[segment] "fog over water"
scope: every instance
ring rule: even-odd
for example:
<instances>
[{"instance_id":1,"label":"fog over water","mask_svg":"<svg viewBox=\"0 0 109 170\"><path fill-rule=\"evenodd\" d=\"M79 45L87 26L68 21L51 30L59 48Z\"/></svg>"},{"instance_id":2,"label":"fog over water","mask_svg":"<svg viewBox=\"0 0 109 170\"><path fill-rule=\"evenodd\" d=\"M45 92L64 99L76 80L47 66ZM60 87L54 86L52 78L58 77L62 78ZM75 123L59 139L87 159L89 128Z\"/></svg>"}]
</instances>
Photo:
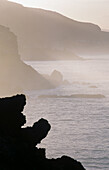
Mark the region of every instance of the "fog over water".
<instances>
[{"instance_id":1,"label":"fog over water","mask_svg":"<svg viewBox=\"0 0 109 170\"><path fill-rule=\"evenodd\" d=\"M24 93L26 97L27 102L23 112L26 116L27 120L25 126L31 126L31 128L27 128L27 135L24 131L24 142L22 139L23 135L18 134L15 130L13 124L19 130L19 134L22 130L18 122L18 128L13 118L14 108L10 101L9 105L13 112L9 111L9 116L12 121L11 128L13 129L8 129L7 123L5 123L5 112L0 111L2 116L3 112L3 120L0 126L1 130L0 137L0 152L1 158L5 159L4 155L6 154L6 161L11 165L10 160L15 164L13 157L18 158L18 162L26 162L26 164L30 158L30 165L37 166L39 155L43 160L44 150L34 150L36 146L45 148L47 158L57 158L66 155L81 162L84 167L88 170L109 170L109 34L108 30L109 26L108 19L108 2L104 0L100 0L101 2L97 0L73 0L76 1L68 4L68 0L65 0L66 4L61 0L62 5L59 6L59 0L55 0L54 3L58 7L63 9L61 11L55 8L48 8L49 2L50 0L44 0L48 3L47 8L42 9L42 6L36 6L38 2L36 2L34 7L18 0L12 0L13 2L6 0L0 0L0 98ZM38 140L43 138L43 131L46 137L44 122L41 126L41 132L37 128L37 124L33 124L41 118L47 119L51 126L50 132L48 133L47 137L42 140L41 144L35 145L38 143L33 140ZM75 11L79 18L72 13L73 16L66 14L64 7L68 7L68 12ZM22 140L14 140L14 135L18 137L20 136ZM22 151L22 148L27 148L27 152ZM28 153L31 149L34 154ZM23 5L14 2L21 2ZM2 161L2 163L5 170L5 165ZM25 99L23 98L23 104L25 103ZM42 137L38 139L40 133ZM32 163L36 159L36 164ZM19 115L16 109L16 115ZM53 163L53 168L55 167L55 163ZM49 170L49 164L47 163L48 168ZM6 125L7 129L3 127ZM48 131L50 127L47 126ZM8 112L8 106L6 112ZM7 116L7 122L9 121ZM21 146L18 144L20 142Z\"/></svg>"},{"instance_id":2,"label":"fog over water","mask_svg":"<svg viewBox=\"0 0 109 170\"><path fill-rule=\"evenodd\" d=\"M71 84L59 86L55 89L46 90L38 91L33 91L25 92L27 96L27 105L25 108L25 113L27 116L27 123L26 125L30 126L33 122L41 117L45 118L51 123L52 128L48 135L46 139L43 140L39 147L43 147L47 148L46 153L49 158L62 156L63 154L71 156L76 159L82 162L82 163L87 170L109 170L109 114L108 116L109 108L109 60L108 56L94 57L92 58L88 57L88 60L76 61L45 61L41 62L37 61L25 62L41 73L50 75L53 70L59 70L63 75L64 79L67 79ZM37 97L43 94L46 95L51 95L66 96L74 94L101 94L105 96L105 98L54 98L39 98Z\"/></svg>"}]
</instances>

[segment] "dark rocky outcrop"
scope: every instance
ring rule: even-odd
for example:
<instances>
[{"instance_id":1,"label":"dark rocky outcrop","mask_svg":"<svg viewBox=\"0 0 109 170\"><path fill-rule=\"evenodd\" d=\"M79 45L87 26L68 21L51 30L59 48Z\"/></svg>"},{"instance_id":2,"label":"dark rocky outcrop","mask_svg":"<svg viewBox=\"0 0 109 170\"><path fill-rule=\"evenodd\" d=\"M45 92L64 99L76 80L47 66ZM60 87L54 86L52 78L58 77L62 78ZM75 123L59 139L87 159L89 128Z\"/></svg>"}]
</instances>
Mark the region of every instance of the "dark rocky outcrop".
<instances>
[{"instance_id":1,"label":"dark rocky outcrop","mask_svg":"<svg viewBox=\"0 0 109 170\"><path fill-rule=\"evenodd\" d=\"M43 148L37 148L36 145L41 142L42 139L45 138L49 131L51 127L47 120L46 120L42 118L37 122L34 123L32 127L21 128L26 122L26 118L23 114L22 112L25 104L26 104L26 99L24 95L16 95L16 96L5 98L1 98L0 101L0 170L45 170L43 169L50 170L85 170L81 163L71 158L66 156L62 156L61 158L53 159L48 159L46 158L45 149Z\"/></svg>"}]
</instances>

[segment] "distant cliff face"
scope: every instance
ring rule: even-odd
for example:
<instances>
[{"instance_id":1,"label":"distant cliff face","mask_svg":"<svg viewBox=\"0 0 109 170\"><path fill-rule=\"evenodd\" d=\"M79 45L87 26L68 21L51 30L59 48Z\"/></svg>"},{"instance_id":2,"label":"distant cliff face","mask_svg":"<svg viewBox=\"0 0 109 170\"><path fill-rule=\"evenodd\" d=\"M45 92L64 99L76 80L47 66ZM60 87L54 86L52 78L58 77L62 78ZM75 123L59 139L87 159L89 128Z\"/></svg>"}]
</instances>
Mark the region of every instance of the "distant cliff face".
<instances>
[{"instance_id":1,"label":"distant cliff face","mask_svg":"<svg viewBox=\"0 0 109 170\"><path fill-rule=\"evenodd\" d=\"M10 95L23 92L25 90L42 89L51 88L53 87L47 80L31 67L23 63L20 59L20 55L18 54L17 39L15 35L7 28L3 26L0 26L0 96Z\"/></svg>"},{"instance_id":2,"label":"distant cliff face","mask_svg":"<svg viewBox=\"0 0 109 170\"><path fill-rule=\"evenodd\" d=\"M37 9L23 7L23 6L18 4L2 0L0 6L0 24L10 27L13 32L17 35L18 39L18 43L19 51L23 59L35 59L39 60L62 59L78 59L78 58L75 54L105 54L109 53L109 33L108 33L101 31L100 27L96 25L89 23L84 23L75 21L54 12Z\"/></svg>"},{"instance_id":3,"label":"distant cliff face","mask_svg":"<svg viewBox=\"0 0 109 170\"><path fill-rule=\"evenodd\" d=\"M17 38L9 29L9 28L2 26L0 26L0 56L2 56L2 60L7 60L10 62L12 61L12 58L14 60L18 59L18 51ZM8 58L11 57L11 60L10 59L8 60Z\"/></svg>"}]
</instances>

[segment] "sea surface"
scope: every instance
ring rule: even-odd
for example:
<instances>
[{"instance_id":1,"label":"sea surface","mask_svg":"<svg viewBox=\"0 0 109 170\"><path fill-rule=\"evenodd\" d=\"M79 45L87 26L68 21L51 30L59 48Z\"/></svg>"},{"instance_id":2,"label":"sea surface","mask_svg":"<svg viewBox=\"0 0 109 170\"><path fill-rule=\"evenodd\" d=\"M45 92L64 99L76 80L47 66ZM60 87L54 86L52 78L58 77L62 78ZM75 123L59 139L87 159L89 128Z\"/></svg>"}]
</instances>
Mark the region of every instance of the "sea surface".
<instances>
[{"instance_id":1,"label":"sea surface","mask_svg":"<svg viewBox=\"0 0 109 170\"><path fill-rule=\"evenodd\" d=\"M55 89L36 91L31 91L25 92L27 99L27 105L25 106L24 113L27 117L27 122L25 126L31 126L34 122L38 120L42 117L48 120L51 125L51 129L46 138L41 141L43 142L37 146L46 148L46 154L48 158L55 158L60 157L64 155L70 156L82 163L86 170L109 170L109 56L105 56L95 57L89 58L83 60L69 61L37 61L25 62L31 66L42 74L51 74L54 70L58 70L63 74L63 78L69 81L71 84L59 86ZM50 95L60 95L85 94L100 94L105 95L105 98L49 98L38 98L38 96L43 94Z\"/></svg>"}]
</instances>

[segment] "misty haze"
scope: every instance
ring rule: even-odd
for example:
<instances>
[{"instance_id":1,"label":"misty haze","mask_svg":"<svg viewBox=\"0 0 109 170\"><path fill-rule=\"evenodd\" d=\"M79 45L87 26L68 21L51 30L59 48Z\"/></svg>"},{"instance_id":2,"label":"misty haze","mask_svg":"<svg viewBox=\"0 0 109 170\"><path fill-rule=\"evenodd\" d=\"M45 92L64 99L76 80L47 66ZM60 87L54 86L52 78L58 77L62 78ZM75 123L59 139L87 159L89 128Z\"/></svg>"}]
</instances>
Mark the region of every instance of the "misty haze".
<instances>
[{"instance_id":1,"label":"misty haze","mask_svg":"<svg viewBox=\"0 0 109 170\"><path fill-rule=\"evenodd\" d=\"M1 162L0 169L12 170L16 169L42 169L44 168L49 170L60 169L65 170L69 169L80 170L99 170L109 170L109 132L108 128L109 120L108 112L109 108L109 35L108 28L103 29L96 23L84 22L69 18L55 11L36 8L26 7L17 3L4 0L0 0L0 106L1 110L0 121L0 154ZM20 165L16 168L16 163ZM24 115L21 114L23 110Z\"/></svg>"}]
</instances>

